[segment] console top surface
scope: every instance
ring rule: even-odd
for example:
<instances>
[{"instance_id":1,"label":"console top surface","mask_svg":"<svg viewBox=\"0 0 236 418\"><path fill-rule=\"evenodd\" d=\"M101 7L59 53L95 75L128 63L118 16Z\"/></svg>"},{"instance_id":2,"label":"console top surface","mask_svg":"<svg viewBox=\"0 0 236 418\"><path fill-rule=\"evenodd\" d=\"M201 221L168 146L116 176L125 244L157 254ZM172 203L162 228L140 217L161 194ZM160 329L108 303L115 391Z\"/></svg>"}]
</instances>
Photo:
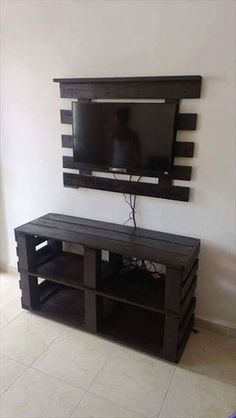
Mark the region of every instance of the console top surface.
<instances>
[{"instance_id":1,"label":"console top surface","mask_svg":"<svg viewBox=\"0 0 236 418\"><path fill-rule=\"evenodd\" d=\"M173 268L186 270L198 255L200 248L200 239L150 230L125 226L117 224L58 214L49 213L15 229L16 236L19 234L33 235L78 244L91 248L108 250L123 255L140 257L144 259L155 261Z\"/></svg>"}]
</instances>

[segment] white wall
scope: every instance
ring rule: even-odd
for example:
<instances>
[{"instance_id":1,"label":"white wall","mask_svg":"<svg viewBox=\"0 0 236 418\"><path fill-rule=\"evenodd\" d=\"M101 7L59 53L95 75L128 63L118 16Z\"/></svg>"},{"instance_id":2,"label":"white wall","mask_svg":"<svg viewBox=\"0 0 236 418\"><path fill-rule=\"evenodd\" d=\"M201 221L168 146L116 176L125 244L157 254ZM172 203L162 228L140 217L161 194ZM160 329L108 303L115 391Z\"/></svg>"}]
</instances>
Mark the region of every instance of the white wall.
<instances>
[{"instance_id":1,"label":"white wall","mask_svg":"<svg viewBox=\"0 0 236 418\"><path fill-rule=\"evenodd\" d=\"M218 1L57 1L5 0L2 6L2 203L1 213L4 223L2 236L4 243L2 262L15 265L16 261L13 228L36 217L51 211L121 223L127 218L128 210L122 195L100 191L64 189L62 182L62 174L60 134L69 132L69 128L59 124L59 107L67 108L69 101L59 99L59 86L51 81L55 77L177 75L199 74L203 76L202 99L183 101L181 110L198 112L199 116L198 131L189 133L181 133L181 138L196 140L196 156L193 161L182 161L194 166L194 177L191 186L193 190L191 203L185 203L142 197L137 198L137 216L139 226L169 232L198 237L202 240L200 272L197 293L198 298L197 309L199 317L230 326L236 324L234 301L236 292L235 279L235 56L235 1Z\"/></svg>"}]
</instances>

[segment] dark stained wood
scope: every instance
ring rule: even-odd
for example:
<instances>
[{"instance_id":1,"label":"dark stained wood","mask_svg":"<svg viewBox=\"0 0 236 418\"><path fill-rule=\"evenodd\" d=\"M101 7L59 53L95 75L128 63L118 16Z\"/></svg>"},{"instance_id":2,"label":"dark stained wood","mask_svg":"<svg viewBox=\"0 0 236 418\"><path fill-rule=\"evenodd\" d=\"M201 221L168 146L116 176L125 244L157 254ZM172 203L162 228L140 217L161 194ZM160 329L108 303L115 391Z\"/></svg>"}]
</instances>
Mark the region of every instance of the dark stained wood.
<instances>
[{"instance_id":1,"label":"dark stained wood","mask_svg":"<svg viewBox=\"0 0 236 418\"><path fill-rule=\"evenodd\" d=\"M87 226L101 230L106 230L109 234L113 233L120 232L127 235L132 236L134 235L134 228L130 226L108 222L99 221L94 219L84 218L53 213L49 213L39 218L39 219L46 220L58 221L63 223L76 225ZM135 233L140 237L163 241L170 242L174 244L187 246L194 247L200 243L200 240L195 238L163 232L147 229L136 227ZM21 230L22 226L18 228Z\"/></svg>"},{"instance_id":2,"label":"dark stained wood","mask_svg":"<svg viewBox=\"0 0 236 418\"><path fill-rule=\"evenodd\" d=\"M118 78L114 78L62 79L54 79L54 81L60 83L60 93L62 98L67 98L94 99L98 98L109 99L119 98L140 99L167 99L196 98L200 98L201 84L201 76L171 76L169 77L140 77Z\"/></svg>"},{"instance_id":3,"label":"dark stained wood","mask_svg":"<svg viewBox=\"0 0 236 418\"><path fill-rule=\"evenodd\" d=\"M189 158L193 157L194 153L194 142L190 142L186 141L186 142L177 141L174 145L174 156L177 157L182 157Z\"/></svg>"},{"instance_id":4,"label":"dark stained wood","mask_svg":"<svg viewBox=\"0 0 236 418\"><path fill-rule=\"evenodd\" d=\"M163 180L169 180L173 179L180 180L191 180L191 177L192 167L188 166L173 166L171 170L168 175L164 175L163 172L153 171L154 172L150 171L145 172L145 170L132 170L132 174L135 175L142 176L146 175L149 177L158 177L162 179ZM74 161L73 157L67 156L63 156L63 168L76 169L80 170L83 169L83 164ZM93 168L94 171L105 172L110 172L108 168L102 168L98 166ZM91 169L87 169L87 173L91 173ZM86 167L83 172L86 173ZM118 171L116 171L117 175ZM122 174L122 170L120 173Z\"/></svg>"},{"instance_id":5,"label":"dark stained wood","mask_svg":"<svg viewBox=\"0 0 236 418\"><path fill-rule=\"evenodd\" d=\"M23 233L31 235L36 235L84 245L90 248L102 249L107 249L118 254L139 256L171 266L184 271L190 260L195 259L199 253L200 241L194 238L182 237L178 235L169 234L146 230L139 228L135 229L130 227L98 221L62 215L52 214L48 214L20 227L15 230L17 235Z\"/></svg>"},{"instance_id":6,"label":"dark stained wood","mask_svg":"<svg viewBox=\"0 0 236 418\"><path fill-rule=\"evenodd\" d=\"M179 312L181 303L181 292L182 276L182 272L172 267L167 266L166 271L165 295L165 307L167 311L177 313Z\"/></svg>"},{"instance_id":7,"label":"dark stained wood","mask_svg":"<svg viewBox=\"0 0 236 418\"><path fill-rule=\"evenodd\" d=\"M164 312L165 310L164 302L165 286L165 279L153 279L150 274L135 270L122 275L117 272L107 278L101 287L97 292L97 294L122 302L141 307L157 312Z\"/></svg>"},{"instance_id":8,"label":"dark stained wood","mask_svg":"<svg viewBox=\"0 0 236 418\"><path fill-rule=\"evenodd\" d=\"M179 113L177 116L177 122L176 120L177 130L196 130L197 122L197 114L191 113L182 113L184 114Z\"/></svg>"},{"instance_id":9,"label":"dark stained wood","mask_svg":"<svg viewBox=\"0 0 236 418\"><path fill-rule=\"evenodd\" d=\"M47 214L14 230L18 246L19 268L21 277L20 284L22 292L22 308L33 310L45 316L80 327L84 327L87 331L98 334L175 362L179 360L193 325L195 304L196 273L198 265L197 257L199 252L200 241L192 238L141 229L135 229L120 225L56 214ZM150 273L136 269L125 273L122 255L137 257L143 260L152 260L166 265L166 276L155 280ZM84 245L84 256L63 251L62 242ZM101 249L109 250L109 261L101 261ZM36 251L37 243L46 241L46 246ZM38 286L38 277L46 279Z\"/></svg>"},{"instance_id":10,"label":"dark stained wood","mask_svg":"<svg viewBox=\"0 0 236 418\"><path fill-rule=\"evenodd\" d=\"M67 285L68 286L79 289L83 289L84 283L84 261L82 256L75 254L67 252L61 252L60 254L56 255L51 259L36 267L30 271L31 275L45 279L49 279L54 282Z\"/></svg>"},{"instance_id":11,"label":"dark stained wood","mask_svg":"<svg viewBox=\"0 0 236 418\"><path fill-rule=\"evenodd\" d=\"M189 289L192 284L192 283L195 278L197 271L199 263L199 261L197 258L195 262L193 265L191 270L188 275L183 282L181 286L182 287L181 292L181 298L184 299Z\"/></svg>"},{"instance_id":12,"label":"dark stained wood","mask_svg":"<svg viewBox=\"0 0 236 418\"><path fill-rule=\"evenodd\" d=\"M176 124L177 130L196 130L197 114L193 113L180 113L177 115L177 119ZM63 124L67 124L71 125L72 123L72 111L63 109L61 110L60 111L60 115L61 123Z\"/></svg>"},{"instance_id":13,"label":"dark stained wood","mask_svg":"<svg viewBox=\"0 0 236 418\"><path fill-rule=\"evenodd\" d=\"M97 319L98 321L97 312L97 306L96 299L97 297L95 292L91 290L87 289L84 291L85 305L85 329L90 332L96 333L97 331Z\"/></svg>"},{"instance_id":14,"label":"dark stained wood","mask_svg":"<svg viewBox=\"0 0 236 418\"><path fill-rule=\"evenodd\" d=\"M77 188L81 187L100 190L103 190L121 193L128 193L145 196L156 197L166 199L184 201L189 201L189 196L190 190L188 187L176 186L167 186L159 184L156 185L151 183L137 182L131 182L123 180L116 180L105 178L92 176L80 175L69 173L63 173L64 183L64 187L70 187Z\"/></svg>"},{"instance_id":15,"label":"dark stained wood","mask_svg":"<svg viewBox=\"0 0 236 418\"><path fill-rule=\"evenodd\" d=\"M179 324L180 322L178 316L173 313L167 313L165 316L164 340L163 349L163 356L171 361L176 362L177 352L178 342Z\"/></svg>"},{"instance_id":16,"label":"dark stained wood","mask_svg":"<svg viewBox=\"0 0 236 418\"><path fill-rule=\"evenodd\" d=\"M163 332L164 324L162 315L151 311L126 304L117 302L117 308L107 317L98 322L98 333L109 337L109 338L129 346L137 348L152 354L161 356L163 341Z\"/></svg>"},{"instance_id":17,"label":"dark stained wood","mask_svg":"<svg viewBox=\"0 0 236 418\"><path fill-rule=\"evenodd\" d=\"M51 297L46 299L35 312L47 318L49 318L68 325L74 326L78 328L84 328L84 292L70 287L63 286L61 285L52 293Z\"/></svg>"},{"instance_id":18,"label":"dark stained wood","mask_svg":"<svg viewBox=\"0 0 236 418\"><path fill-rule=\"evenodd\" d=\"M179 157L191 158L194 154L194 142L190 142L186 141L182 142L181 141L177 141L174 145L174 156ZM62 147L64 148L68 148L73 149L73 139L72 135L62 135ZM63 167L66 168L68 167Z\"/></svg>"},{"instance_id":19,"label":"dark stained wood","mask_svg":"<svg viewBox=\"0 0 236 418\"><path fill-rule=\"evenodd\" d=\"M194 326L194 315L192 315L190 322L189 322L186 330L181 342L178 345L176 356L176 357L175 361L177 362L179 361L184 350L186 344Z\"/></svg>"},{"instance_id":20,"label":"dark stained wood","mask_svg":"<svg viewBox=\"0 0 236 418\"><path fill-rule=\"evenodd\" d=\"M38 283L37 278L34 277L26 273L21 273L20 276L20 286L22 293L21 301L22 303L22 307L25 309L31 310L37 308L39 304L40 300L39 298Z\"/></svg>"},{"instance_id":21,"label":"dark stained wood","mask_svg":"<svg viewBox=\"0 0 236 418\"><path fill-rule=\"evenodd\" d=\"M69 148L73 149L73 139L72 135L63 135L65 134L61 135L62 147L65 148Z\"/></svg>"},{"instance_id":22,"label":"dark stained wood","mask_svg":"<svg viewBox=\"0 0 236 418\"><path fill-rule=\"evenodd\" d=\"M98 287L101 280L102 270L101 250L96 250L92 248L85 247L84 250L84 285L87 287L94 289L95 289L97 285Z\"/></svg>"},{"instance_id":23,"label":"dark stained wood","mask_svg":"<svg viewBox=\"0 0 236 418\"><path fill-rule=\"evenodd\" d=\"M196 298L192 298L192 300L186 313L181 323L180 322L178 337L178 343L182 344L181 343L181 342L185 334L191 320L194 315L194 312L196 304Z\"/></svg>"}]
</instances>

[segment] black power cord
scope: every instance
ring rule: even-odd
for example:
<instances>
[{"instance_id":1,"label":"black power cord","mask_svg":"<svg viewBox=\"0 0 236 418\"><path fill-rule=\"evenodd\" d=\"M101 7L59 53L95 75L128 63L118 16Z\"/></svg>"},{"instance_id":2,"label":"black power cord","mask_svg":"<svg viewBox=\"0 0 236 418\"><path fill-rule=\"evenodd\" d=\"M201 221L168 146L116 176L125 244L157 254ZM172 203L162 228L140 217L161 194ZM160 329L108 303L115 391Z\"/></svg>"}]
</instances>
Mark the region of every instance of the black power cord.
<instances>
[{"instance_id":1,"label":"black power cord","mask_svg":"<svg viewBox=\"0 0 236 418\"><path fill-rule=\"evenodd\" d=\"M133 257L123 257L123 261L126 263L126 267L131 268L135 268L139 270L145 271L150 273L153 277L158 276L160 279L163 275L157 271L156 265L153 262ZM125 201L131 210L130 211L127 220L122 224L125 225L130 221L132 220L133 222L134 232L137 226L136 217L136 205L137 195L132 195L131 192L128 196L128 198L124 192L123 194ZM141 180L142 176L138 176L137 183ZM129 180L131 183L132 179L132 175L129 176ZM114 177L117 181L118 179L114 173L113 174Z\"/></svg>"}]
</instances>

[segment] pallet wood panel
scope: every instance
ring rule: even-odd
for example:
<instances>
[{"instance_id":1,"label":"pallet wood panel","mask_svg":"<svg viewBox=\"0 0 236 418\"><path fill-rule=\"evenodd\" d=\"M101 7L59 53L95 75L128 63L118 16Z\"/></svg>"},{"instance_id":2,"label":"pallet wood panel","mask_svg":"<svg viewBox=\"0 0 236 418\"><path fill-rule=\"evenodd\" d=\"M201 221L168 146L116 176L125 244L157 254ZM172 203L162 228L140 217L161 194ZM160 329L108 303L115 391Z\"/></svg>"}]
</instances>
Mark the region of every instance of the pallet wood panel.
<instances>
[{"instance_id":1,"label":"pallet wood panel","mask_svg":"<svg viewBox=\"0 0 236 418\"><path fill-rule=\"evenodd\" d=\"M189 196L190 190L188 187L174 186L167 186L159 184L131 182L123 180L116 180L105 178L92 176L80 175L69 173L63 173L64 182L64 186L67 187L79 188L80 187L101 190L116 192L121 193L128 193L145 196L162 198L166 199L184 201L189 201Z\"/></svg>"},{"instance_id":2,"label":"pallet wood panel","mask_svg":"<svg viewBox=\"0 0 236 418\"><path fill-rule=\"evenodd\" d=\"M202 76L171 76L169 77L144 77L112 78L95 78L59 79L55 79L52 81L60 83L60 94L62 98L109 99L122 99L126 98L135 99L171 99L194 98L199 98L201 89Z\"/></svg>"},{"instance_id":3,"label":"pallet wood panel","mask_svg":"<svg viewBox=\"0 0 236 418\"><path fill-rule=\"evenodd\" d=\"M186 141L179 141L174 144L174 156L176 157L180 157L189 158L193 157L194 151L194 142ZM73 149L73 139L72 135L62 135L61 137L62 143L62 147L64 148Z\"/></svg>"},{"instance_id":4,"label":"pallet wood panel","mask_svg":"<svg viewBox=\"0 0 236 418\"><path fill-rule=\"evenodd\" d=\"M197 116L197 114L193 113L180 113L177 115L176 126L177 130L196 130ZM72 110L61 109L60 112L60 120L62 124L66 124L71 125L72 123Z\"/></svg>"},{"instance_id":5,"label":"pallet wood panel","mask_svg":"<svg viewBox=\"0 0 236 418\"><path fill-rule=\"evenodd\" d=\"M73 324L79 327L84 327L87 331L98 334L175 362L179 359L192 328L194 318L196 275L191 279L198 265L196 259L199 252L200 243L197 239L147 230L108 223L56 214L48 214L15 229L21 278L20 282L22 293L22 308L32 309L45 316L55 318L65 323ZM142 270L130 271L123 277L123 257L131 256L146 260L155 261L166 266L166 275L160 279L153 278L150 273ZM63 251L62 241L82 245L84 249L84 256ZM50 259L36 256L46 248L46 256L49 250L53 250L54 258ZM47 246L35 252L35 242L42 239L47 241ZM101 261L101 251L104 247L110 252L109 261ZM47 279L38 286L38 276ZM171 301L179 309L175 312L170 305Z\"/></svg>"},{"instance_id":6,"label":"pallet wood panel","mask_svg":"<svg viewBox=\"0 0 236 418\"><path fill-rule=\"evenodd\" d=\"M16 241L23 234L29 236L35 235L42 236L76 244L80 244L90 248L107 249L116 254L133 255L143 253L143 257L163 264L170 265L182 270L184 274L186 268L192 258L196 259L199 253L200 243L198 239L169 234L137 228L136 230L130 227L98 221L51 213L46 215L15 229Z\"/></svg>"},{"instance_id":7,"label":"pallet wood panel","mask_svg":"<svg viewBox=\"0 0 236 418\"><path fill-rule=\"evenodd\" d=\"M154 171L152 172L148 172L144 173L144 171L134 170L132 171L132 175L136 175L138 176L142 174L144 177L145 173L148 177L166 178L180 180L185 180L187 181L191 179L191 177L192 167L188 166L173 166L170 172L166 175L161 172L159 173ZM80 170L85 168L82 164L74 161L73 157L67 156L63 156L63 168L75 169ZM94 167L94 171L98 171L112 173L109 169L102 169L98 167ZM116 170L115 174L119 174L118 170L117 172ZM121 172L120 172L120 174L125 174Z\"/></svg>"},{"instance_id":8,"label":"pallet wood panel","mask_svg":"<svg viewBox=\"0 0 236 418\"><path fill-rule=\"evenodd\" d=\"M193 113L179 113L180 100L186 98L200 98L202 77L200 76L171 76L169 77L137 77L115 78L86 78L64 79L54 79L53 81L59 83L61 97L66 98L75 99L88 102L94 99L146 99L147 101L151 99L161 99L167 102L173 102L178 104L175 131L182 130L189 131L197 129L197 114ZM121 179L119 189L113 180L93 179L93 171L109 172L109 168L95 167L91 168L73 161L73 157L63 157L63 169L79 169L80 177L68 173L64 173L64 186L73 188L84 187L101 190L112 191L115 185L115 192L122 192L139 194L144 196L148 196L183 201L189 201L190 189L185 187L176 189L173 185L173 180L191 180L192 167L188 166L174 166L168 174L161 172L154 172L139 170L131 173L134 175L148 177L159 177L159 182L158 187L148 183L142 183L142 186L135 185L130 182L125 184ZM194 149L194 143L189 141L185 142L181 141L176 142L176 134L173 150L173 157L193 158ZM72 110L66 110L64 109L60 111L61 124L72 124ZM73 140L71 135L62 135L62 148L73 148ZM128 183L130 187L127 188Z\"/></svg>"}]
</instances>

